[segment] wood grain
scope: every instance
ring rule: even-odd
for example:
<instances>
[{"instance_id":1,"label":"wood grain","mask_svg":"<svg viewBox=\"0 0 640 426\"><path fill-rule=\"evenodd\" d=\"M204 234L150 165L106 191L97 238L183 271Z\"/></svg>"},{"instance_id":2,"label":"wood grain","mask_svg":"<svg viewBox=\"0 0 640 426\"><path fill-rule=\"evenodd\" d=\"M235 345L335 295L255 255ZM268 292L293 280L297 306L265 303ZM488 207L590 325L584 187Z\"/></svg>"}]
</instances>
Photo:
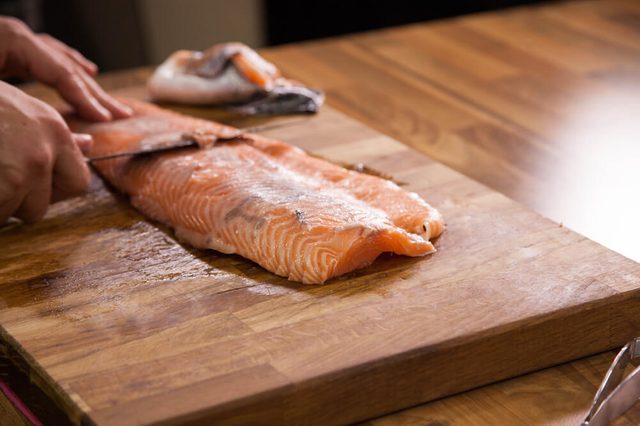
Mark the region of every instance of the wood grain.
<instances>
[{"instance_id":1,"label":"wood grain","mask_svg":"<svg viewBox=\"0 0 640 426\"><path fill-rule=\"evenodd\" d=\"M268 49L265 54L293 77L329 90L328 102L338 109L539 212L635 260L640 260L640 230L636 219L640 214L638 151L640 82L640 3L634 0L553 2L545 5L482 14L326 41ZM382 419L383 424L576 424L589 405L614 353L610 353L450 398ZM627 424L638 424L639 406L627 416Z\"/></svg>"},{"instance_id":2,"label":"wood grain","mask_svg":"<svg viewBox=\"0 0 640 426\"><path fill-rule=\"evenodd\" d=\"M633 226L640 215L640 198L638 194L640 146L636 143L640 128L640 5L635 0L557 2L385 30L324 41L292 45L267 50L264 55L278 64L286 74L327 90L330 104L347 114L555 220L635 260L640 262L640 227Z\"/></svg>"},{"instance_id":3,"label":"wood grain","mask_svg":"<svg viewBox=\"0 0 640 426\"><path fill-rule=\"evenodd\" d=\"M614 353L603 354L474 390L367 422L367 425L385 426L390 425L419 425L423 424L438 425L501 424L536 425L579 425L583 419L593 397L602 379L603 374L613 360ZM640 423L640 411L635 407L613 423L614 426L632 426Z\"/></svg>"},{"instance_id":4,"label":"wood grain","mask_svg":"<svg viewBox=\"0 0 640 426\"><path fill-rule=\"evenodd\" d=\"M629 142L638 114L627 95L637 93L638 2L575 2L482 15L335 40L274 49L265 53L290 75L328 89L330 104L444 163L637 260L638 254L632 219L637 211L637 198L626 196L636 190L637 169L630 166L636 145ZM586 408L611 356L607 354L441 400L376 422L415 424L434 422L468 424L558 423L575 421ZM93 312L74 303L57 288L82 287L72 276L58 274L63 265L32 255L35 271L30 278L30 291L36 291L30 311L61 317L70 313L72 322L90 322ZM122 334L130 338L141 330L152 335L154 317L138 322L133 318L138 311L117 296L118 284L105 289L94 286L85 293L98 294L97 306L108 302L128 308L117 322L108 310L95 318L105 341L91 342L99 345ZM520 339L479 347L479 351L498 353L518 343L524 348L499 372L486 371L495 380L514 370L526 371L531 367L516 363L531 356L532 343L524 333ZM266 419L280 420L295 399L288 397L277 401L268 393L251 402ZM104 280L111 266L122 281L132 278L137 288L155 268L145 258L140 272L127 270L135 259L118 269L116 260L96 275ZM435 375L417 385L390 377L379 390L380 399L393 399L407 386L421 387L438 380ZM456 370L443 359L443 379L475 386L483 381L469 373L470 366ZM137 84L147 71L142 70L107 77L102 83L111 87ZM566 323L581 336L594 330L593 341L600 340L604 324L585 325L579 317ZM596 158L603 189L590 197L584 194ZM204 399L192 396L218 384L207 380L194 386L189 408L197 412ZM552 357L568 342L557 337L555 327L541 328L547 334ZM196 342L203 334L202 323L194 322L199 332L190 340L189 323L177 331L179 344ZM58 233L66 233L64 226L75 214L72 205L61 209L63 219L55 222ZM107 232L100 248L89 252L94 260L119 237ZM117 215L116 227L123 233L141 220ZM140 240L124 258L145 246L146 223L133 231ZM88 240L97 232L98 212L80 234ZM208 296L192 300L180 313L204 308ZM70 332L69 343L77 352L84 343L83 334ZM265 367L266 383L278 390L281 378ZM581 107L591 96L603 102L595 112ZM247 383L255 370L248 369L228 382ZM241 325L232 320L223 332L243 334ZM225 303L240 304L237 289L224 296ZM634 316L629 319L607 319L624 322L629 329L639 329ZM602 122L615 122L617 132L603 132ZM367 373L363 388L370 386L381 377ZM121 351L107 352L106 357L128 355L132 344ZM158 406L153 397L141 401L142 407ZM358 155L366 142L351 147L351 155ZM636 425L638 414L630 413L626 421ZM240 408L227 406L227 415L237 414ZM173 330L162 335L168 342L173 342ZM241 261L225 272L243 270ZM446 183L447 190L460 190L460 185ZM387 160L393 170L400 156ZM209 115L209 111L190 109L190 113ZM105 420L118 412L104 409ZM100 320L112 318L111 324L102 328ZM45 273L44 283L36 284L39 273ZM453 362L469 361L458 353ZM162 244L151 244L154 250L164 251ZM56 302L45 302L51 294L57 295ZM18 322L20 306L12 306ZM342 151L328 147L330 156ZM103 199L97 206L109 211ZM92 275L91 268L86 268L83 276ZM638 301L631 299L631 309L635 309ZM78 399L72 405L87 407ZM587 140L586 148L575 141ZM617 223L610 224L613 210ZM383 291L379 297L394 297ZM67 243L60 246L73 253ZM390 166L381 160L381 168Z\"/></svg>"},{"instance_id":5,"label":"wood grain","mask_svg":"<svg viewBox=\"0 0 640 426\"><path fill-rule=\"evenodd\" d=\"M527 210L503 196L328 108L303 124L266 132L336 161L363 162L405 182L441 210L449 225L445 235L436 242L439 253L426 259L384 258L369 268L321 287L307 287L285 281L238 257L193 250L178 244L167 230L142 218L120 196L108 192L97 179L90 195L55 205L45 219L36 225L7 227L0 234L0 293L3 303L0 314L4 339L26 356L46 390L59 400L74 422L91 421L100 424L134 424L164 421L191 422L216 419L241 422L326 424L357 421L622 344L640 329L640 265Z\"/></svg>"}]
</instances>

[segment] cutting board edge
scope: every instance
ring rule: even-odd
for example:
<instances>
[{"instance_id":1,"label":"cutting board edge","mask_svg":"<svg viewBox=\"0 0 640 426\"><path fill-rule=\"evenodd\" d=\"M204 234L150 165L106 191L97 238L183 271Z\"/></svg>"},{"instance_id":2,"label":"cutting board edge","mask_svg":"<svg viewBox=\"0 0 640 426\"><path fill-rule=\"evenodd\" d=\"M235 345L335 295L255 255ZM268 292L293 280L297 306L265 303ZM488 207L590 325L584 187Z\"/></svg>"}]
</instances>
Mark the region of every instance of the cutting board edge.
<instances>
[{"instance_id":1,"label":"cutting board edge","mask_svg":"<svg viewBox=\"0 0 640 426\"><path fill-rule=\"evenodd\" d=\"M589 311L595 311L603 305L626 305L640 319L640 288L610 297L584 303L579 306L588 309L572 312L571 308L556 311L550 316L541 315L533 318L535 326L524 329L522 334L517 333L526 320L520 320L486 330L483 334L476 335L471 343L459 337L440 343L436 347L420 348L298 381L288 379L286 384L252 396L198 411L176 410L180 414L164 420L169 422L192 421L224 421L247 412L265 412L265 400L279 409L269 411L269 419L281 418L284 424L336 424L358 422L492 383L619 347L640 331L640 321L634 330L626 332L627 338L613 339L611 329L625 325L626 319L614 316L605 328L600 317L589 315ZM388 370L396 373L403 369L413 373L404 375L412 380L404 389L415 389L414 394L405 396L403 401L388 408L383 408L372 411L371 400L359 400L362 416L340 417L340 413L350 413L347 409L331 408L331 413L339 413L327 418L326 413L336 387L346 394L357 394L361 385L373 389L389 389L384 385L391 383L394 378L388 376ZM513 363L513 352L501 359L498 355L506 353L503 347L494 347L488 343L492 340L502 343L507 340L515 341L514 347L521 352L514 357L523 361L522 365L511 365L505 369L483 370L483 374L471 381L466 378L458 379L459 383L442 392L432 392L428 389L420 389L419 382L428 383L430 375L455 377L459 370L448 371L445 359L449 357L462 357L467 359L470 366L477 355L466 347L471 346L477 351L494 351L498 356L494 365L505 366ZM592 345L572 354L554 358L553 350L561 347L563 342L585 329L603 333L599 340ZM525 364L530 353L529 335L544 336L542 347L537 348L539 353L552 354L538 358L536 362ZM97 411L90 416L99 424L120 406ZM393 392L382 391L378 397L381 401L403 394L402 388ZM426 365L435 363L435 367L423 367L420 374L414 374L421 369L408 367L406 363ZM355 405L349 398L337 398L353 410ZM561 322L565 327L565 332L552 334ZM136 400L126 404L129 410L136 410ZM572 323L571 332L566 331L566 323ZM396 368L389 368L386 363L396 364ZM318 398L318 394L325 395L326 401ZM331 389L321 389L331 382ZM514 338L505 338L504 334L512 334ZM582 320L586 313L587 321Z\"/></svg>"},{"instance_id":2,"label":"cutting board edge","mask_svg":"<svg viewBox=\"0 0 640 426\"><path fill-rule=\"evenodd\" d=\"M0 345L3 349L0 359L5 358L5 361L9 364L9 368L24 372L29 379L29 384L27 388L34 386L44 393L46 400L45 402L52 405L54 410L59 410L66 415L71 423L76 424L85 424L88 417L89 407L81 407L84 405L78 395L73 395L57 383L37 361L29 353L25 351L20 343L0 323Z\"/></svg>"},{"instance_id":3,"label":"cutting board edge","mask_svg":"<svg viewBox=\"0 0 640 426\"><path fill-rule=\"evenodd\" d=\"M458 174L468 180L472 181L473 180L458 172L432 160L428 156L421 154L437 165L447 169L454 173ZM522 206L522 204L514 201L510 199L504 195L497 192L476 181L473 181L476 185L480 185L484 187L489 191L493 193L497 194L512 202L516 203ZM303 382L301 382L301 386L308 386L313 387L313 382L317 381L324 378L322 375L313 379ZM550 221L555 224L558 223L552 219L546 217L536 212L536 214ZM78 408L78 407L71 397L69 397L73 407ZM472 388L480 385L484 383L480 380L477 385L470 385L470 388ZM357 120L354 120L339 111L338 112L342 115L346 117L347 119L352 120L357 122ZM633 294L637 293L637 289L633 289L628 292ZM412 402L409 404L414 405L424 401L414 402L416 403ZM607 348L599 349L597 351L609 349L607 346ZM337 372L333 372L328 375L338 374ZM456 391L452 391L453 393L462 391L466 389ZM416 358L423 358L427 356L424 355ZM523 371L516 374L521 374L528 371ZM385 137L389 137L390 139L394 139L389 136L385 134ZM581 356L589 355L587 353L580 355ZM533 369L542 368L544 367L536 367ZM484 382L487 383L492 382L489 378L489 382ZM526 210L530 210L528 208L524 207ZM595 241L588 240L592 243ZM605 249L610 251L610 249L605 248ZM587 240L589 238L583 237ZM618 252L616 254L621 256ZM374 364L379 362L377 360ZM600 244L596 243L597 244L602 247ZM7 331L4 328L3 331ZM507 377L511 377L508 374ZM575 232L574 230L570 232ZM561 360L557 362L562 362ZM554 365L553 363L549 365ZM590 304L591 302L586 303ZM632 261L634 260L628 259ZM532 371L534 370L527 370ZM557 311L560 312L562 311ZM386 360L381 360L384 361ZM372 366L367 366L370 367ZM62 392L65 393L67 392ZM320 418L322 417L317 417Z\"/></svg>"},{"instance_id":4,"label":"cutting board edge","mask_svg":"<svg viewBox=\"0 0 640 426\"><path fill-rule=\"evenodd\" d=\"M585 303L583 307L589 307L588 311L571 312L571 308L555 312L550 318L539 317L535 327L530 327L518 335L516 326L526 321L515 321L512 328L503 332L486 336L479 335L474 339L478 344L457 344L461 339L455 339L441 343L449 350L441 351L419 349L360 365L355 369L362 370L361 375L376 374L366 370L374 369L386 362L425 364L439 360L434 367L422 371L421 375L414 375L419 368L405 367L407 372L405 376L411 379L413 383L427 382L432 374L439 375L443 378L461 376L458 368L448 369L443 359L452 356L465 356L471 365L477 353L468 350L469 345L479 352L488 348L498 355L504 353L503 348L492 347L491 340L501 343L505 341L517 342L510 345L520 351L515 358L524 362L520 365L506 367L514 357L513 351L500 359L494 359L494 372L483 368L480 375L472 380L458 379L459 385L451 385L450 389L408 399L387 409L380 409L376 414L371 411L371 399L362 401L362 416L334 418L334 422L321 416L327 404L318 403L321 412L305 412L292 415L293 421L287 423L296 424L303 420L310 418L318 420L317 424L357 422L428 402L485 385L543 369L619 347L640 333L640 288L612 297L616 300L604 299ZM563 346L571 337L591 329L602 334L601 339L583 347L574 353L557 356L552 352ZM542 356L527 364L531 359L531 349L528 344L530 335L543 336L544 345L537 350ZM601 318L589 313L604 304L614 311L613 317L604 328ZM336 382L342 379L344 383L343 393L355 377L350 368L347 375L345 371L331 372L328 376L346 376L326 381L331 382L334 388ZM299 388L321 381L321 376L295 384ZM392 395L400 395L402 391L392 392L385 390L379 396L380 400L386 400ZM393 377L370 386L374 389L383 388L385 383L390 383ZM564 332L553 336L553 331L560 323L565 327ZM628 313L626 317L620 317L615 314L623 311ZM349 410L336 408L337 412L348 414ZM615 328L627 328L622 332L612 333ZM513 334L512 338L504 338L503 334ZM570 331L566 331L568 322L572 324ZM394 368L386 367L386 371L398 371ZM635 318L635 324L630 323L630 317ZM349 406L353 411L353 404L349 402ZM466 364L458 361L457 366ZM351 391L358 392L357 386ZM614 338L614 334L623 337ZM302 404L292 404L298 407Z\"/></svg>"}]
</instances>

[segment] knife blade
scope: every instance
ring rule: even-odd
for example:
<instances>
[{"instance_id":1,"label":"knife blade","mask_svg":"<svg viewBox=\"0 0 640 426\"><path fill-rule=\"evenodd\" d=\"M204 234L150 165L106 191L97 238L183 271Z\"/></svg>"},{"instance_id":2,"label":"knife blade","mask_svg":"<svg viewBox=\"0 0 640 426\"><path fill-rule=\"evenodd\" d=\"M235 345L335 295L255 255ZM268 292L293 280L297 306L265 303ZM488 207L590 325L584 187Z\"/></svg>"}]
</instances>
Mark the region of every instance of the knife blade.
<instances>
[{"instance_id":1,"label":"knife blade","mask_svg":"<svg viewBox=\"0 0 640 426\"><path fill-rule=\"evenodd\" d=\"M146 155L189 148L195 148L203 146L210 146L220 142L226 142L242 140L246 134L292 126L299 123L307 120L291 120L284 122L276 123L237 129L224 135L217 135L210 133L202 133L197 131L191 132L168 132L152 135L141 140L137 149L129 151L124 151L106 155L99 156L87 157L86 162L91 163L97 161L107 160L121 157Z\"/></svg>"},{"instance_id":2,"label":"knife blade","mask_svg":"<svg viewBox=\"0 0 640 426\"><path fill-rule=\"evenodd\" d=\"M92 162L130 156L138 156L177 150L188 148L196 148L202 145L198 136L194 134L186 132L172 132L154 135L147 137L140 141L140 146L137 150L124 151L102 156L88 157L86 161ZM228 136L207 135L208 142L206 144L213 144L220 142L237 140L241 139L244 132L237 132L239 133Z\"/></svg>"}]
</instances>

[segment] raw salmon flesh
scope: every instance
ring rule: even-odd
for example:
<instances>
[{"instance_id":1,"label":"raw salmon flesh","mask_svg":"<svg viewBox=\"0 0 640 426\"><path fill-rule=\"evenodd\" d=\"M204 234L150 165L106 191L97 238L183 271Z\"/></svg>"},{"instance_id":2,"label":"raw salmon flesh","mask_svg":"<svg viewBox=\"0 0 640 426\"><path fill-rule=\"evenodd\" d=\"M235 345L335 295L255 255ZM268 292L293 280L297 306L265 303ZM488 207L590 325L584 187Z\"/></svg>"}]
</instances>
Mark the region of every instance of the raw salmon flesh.
<instances>
[{"instance_id":1,"label":"raw salmon flesh","mask_svg":"<svg viewBox=\"0 0 640 426\"><path fill-rule=\"evenodd\" d=\"M423 256L436 251L429 240L443 232L444 223L440 214L416 194L405 190L388 180L344 168L324 160L310 156L295 146L250 133L240 140L215 144L211 146L139 157L123 157L93 163L100 174L117 189L127 194L135 207L149 217L173 228L178 239L198 248L216 250L223 253L236 253L257 263L275 274L307 284L317 284L370 264L383 252L412 256ZM238 130L217 123L188 117L138 101L121 99L135 110L133 117L108 123L88 123L69 119L72 130L92 134L94 139L91 157L135 149L144 138L181 131L223 136Z\"/></svg>"}]
</instances>

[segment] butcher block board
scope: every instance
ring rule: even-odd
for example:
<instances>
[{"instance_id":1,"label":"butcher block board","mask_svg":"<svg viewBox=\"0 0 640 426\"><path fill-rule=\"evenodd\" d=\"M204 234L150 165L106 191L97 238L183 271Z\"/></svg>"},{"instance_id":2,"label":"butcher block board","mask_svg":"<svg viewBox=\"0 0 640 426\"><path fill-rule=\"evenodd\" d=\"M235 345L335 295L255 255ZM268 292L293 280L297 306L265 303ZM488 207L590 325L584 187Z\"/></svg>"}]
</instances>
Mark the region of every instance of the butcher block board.
<instances>
[{"instance_id":1,"label":"butcher block board","mask_svg":"<svg viewBox=\"0 0 640 426\"><path fill-rule=\"evenodd\" d=\"M488 383L618 346L640 332L640 265L530 211L507 198L350 119L326 106L318 116L297 118L298 123L264 132L332 160L364 163L405 183L444 213L448 228L435 243L438 252L425 258L382 257L370 267L320 286L306 286L284 280L237 256L193 249L177 242L169 229L144 218L96 178L90 194L54 205L44 221L31 225L10 225L0 229L0 318L2 345L52 401L59 405L74 423L119 425L161 422L184 423L215 420L241 424L328 424L358 421ZM189 109L201 117L218 117L208 109Z\"/></svg>"}]
</instances>

